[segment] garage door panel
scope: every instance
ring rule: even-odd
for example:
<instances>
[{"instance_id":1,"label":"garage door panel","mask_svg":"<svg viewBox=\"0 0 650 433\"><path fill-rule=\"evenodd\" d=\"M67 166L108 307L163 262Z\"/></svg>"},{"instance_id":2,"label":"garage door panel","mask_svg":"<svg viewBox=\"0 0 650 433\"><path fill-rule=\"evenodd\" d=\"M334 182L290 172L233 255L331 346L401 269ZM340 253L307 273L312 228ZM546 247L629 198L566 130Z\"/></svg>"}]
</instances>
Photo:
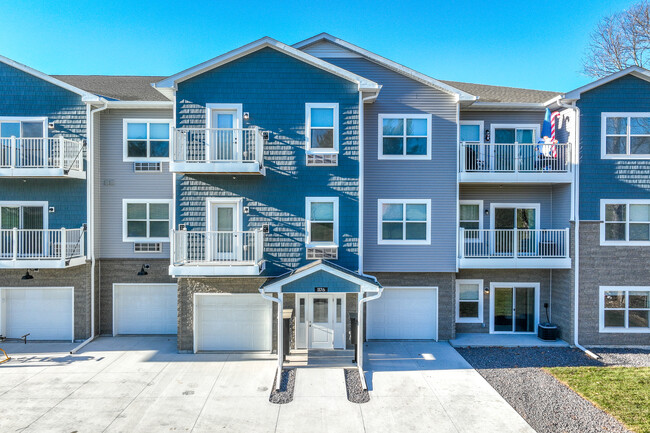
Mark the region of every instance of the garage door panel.
<instances>
[{"instance_id":1,"label":"garage door panel","mask_svg":"<svg viewBox=\"0 0 650 433\"><path fill-rule=\"evenodd\" d=\"M30 340L73 340L73 288L21 288L19 289L2 289L4 319L2 318L5 328L2 332L7 338L18 338L29 333Z\"/></svg>"},{"instance_id":2,"label":"garage door panel","mask_svg":"<svg viewBox=\"0 0 650 433\"><path fill-rule=\"evenodd\" d=\"M173 284L115 284L114 289L114 335L149 334L157 335L177 333L177 286Z\"/></svg>"},{"instance_id":3,"label":"garage door panel","mask_svg":"<svg viewBox=\"0 0 650 433\"><path fill-rule=\"evenodd\" d=\"M367 333L367 339L435 339L437 335L437 289L384 289L381 298L368 302Z\"/></svg>"},{"instance_id":4,"label":"garage door panel","mask_svg":"<svg viewBox=\"0 0 650 433\"><path fill-rule=\"evenodd\" d=\"M197 351L221 350L264 351L271 351L271 329L272 315L271 302L256 294L252 295L197 295L195 304L197 321L196 325L197 339Z\"/></svg>"}]
</instances>

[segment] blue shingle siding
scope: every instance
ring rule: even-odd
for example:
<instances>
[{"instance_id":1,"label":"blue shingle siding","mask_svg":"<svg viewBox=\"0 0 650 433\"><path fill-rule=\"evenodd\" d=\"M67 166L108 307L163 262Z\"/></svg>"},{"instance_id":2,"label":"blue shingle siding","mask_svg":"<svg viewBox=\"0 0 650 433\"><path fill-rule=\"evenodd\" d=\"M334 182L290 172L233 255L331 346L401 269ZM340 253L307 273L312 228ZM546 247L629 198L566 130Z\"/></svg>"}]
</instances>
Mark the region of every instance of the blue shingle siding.
<instances>
[{"instance_id":1,"label":"blue shingle siding","mask_svg":"<svg viewBox=\"0 0 650 433\"><path fill-rule=\"evenodd\" d=\"M601 159L601 112L650 112L650 83L630 75L627 75L582 94L578 104L581 111L580 186L580 220L600 220L600 199L611 198L650 199L650 160L623 160Z\"/></svg>"},{"instance_id":2,"label":"blue shingle siding","mask_svg":"<svg viewBox=\"0 0 650 433\"><path fill-rule=\"evenodd\" d=\"M186 175L177 177L177 224L186 223L189 230L205 230L206 199L213 197L243 197L243 205L250 207L250 213L244 216L244 231L258 228L266 223L270 223L270 232L265 238L266 275L278 275L307 263L305 247L305 197L339 197L339 255L337 264L353 270L358 269L358 90L355 84L269 48L264 49L180 83L177 92L177 127L205 127L206 103L242 103L244 112L250 112L250 118L244 121L244 127L257 126L262 130L271 132L270 139L265 145L264 157L267 176ZM307 167L304 147L305 103L339 103L339 165L335 167Z\"/></svg>"},{"instance_id":3,"label":"blue shingle siding","mask_svg":"<svg viewBox=\"0 0 650 433\"><path fill-rule=\"evenodd\" d=\"M347 292L351 293L360 291L360 286L330 273L322 270L291 282L282 287L282 292L286 293L290 293L294 292L299 293L314 293L315 287L326 287L328 292L335 293Z\"/></svg>"},{"instance_id":4,"label":"blue shingle siding","mask_svg":"<svg viewBox=\"0 0 650 433\"><path fill-rule=\"evenodd\" d=\"M48 130L49 136L57 136L62 135L67 138L79 140L86 138L86 108L79 95L0 62L0 117L10 116L15 117L47 117L49 122L54 122L56 128ZM49 228L77 228L86 222L86 181L75 179L28 179L0 178L0 201L47 201L50 206L55 206L55 212L49 215Z\"/></svg>"}]
</instances>

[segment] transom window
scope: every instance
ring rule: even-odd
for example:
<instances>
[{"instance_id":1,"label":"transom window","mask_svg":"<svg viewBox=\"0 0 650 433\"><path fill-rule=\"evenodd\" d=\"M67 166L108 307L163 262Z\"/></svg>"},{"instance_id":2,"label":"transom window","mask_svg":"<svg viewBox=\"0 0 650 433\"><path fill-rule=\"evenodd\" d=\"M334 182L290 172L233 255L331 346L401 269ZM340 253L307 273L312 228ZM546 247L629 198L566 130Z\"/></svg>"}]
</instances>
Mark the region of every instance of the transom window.
<instances>
[{"instance_id":1,"label":"transom window","mask_svg":"<svg viewBox=\"0 0 650 433\"><path fill-rule=\"evenodd\" d=\"M600 287L600 332L641 332L646 333L650 332L650 287Z\"/></svg>"},{"instance_id":2,"label":"transom window","mask_svg":"<svg viewBox=\"0 0 650 433\"><path fill-rule=\"evenodd\" d=\"M339 119L338 104L334 103L308 103L306 106L306 127L305 131L306 137L306 151L313 153L334 153L338 152L339 146L339 138L338 127Z\"/></svg>"},{"instance_id":3,"label":"transom window","mask_svg":"<svg viewBox=\"0 0 650 433\"><path fill-rule=\"evenodd\" d=\"M169 241L170 219L170 214L171 200L123 200L123 219L124 223L123 232L123 241L140 241L144 240L151 241L164 242Z\"/></svg>"},{"instance_id":4,"label":"transom window","mask_svg":"<svg viewBox=\"0 0 650 433\"><path fill-rule=\"evenodd\" d=\"M430 200L415 200L379 200L379 223L378 244L430 244Z\"/></svg>"},{"instance_id":5,"label":"transom window","mask_svg":"<svg viewBox=\"0 0 650 433\"><path fill-rule=\"evenodd\" d=\"M638 200L601 200L601 218L604 221L601 228L601 243L606 244L650 244L650 201Z\"/></svg>"},{"instance_id":6,"label":"transom window","mask_svg":"<svg viewBox=\"0 0 650 433\"><path fill-rule=\"evenodd\" d=\"M483 323L483 280L456 280L456 322L463 323Z\"/></svg>"},{"instance_id":7,"label":"transom window","mask_svg":"<svg viewBox=\"0 0 650 433\"><path fill-rule=\"evenodd\" d=\"M163 161L169 159L170 127L169 121L157 120L125 119L123 123L124 145L124 161Z\"/></svg>"},{"instance_id":8,"label":"transom window","mask_svg":"<svg viewBox=\"0 0 650 433\"><path fill-rule=\"evenodd\" d=\"M601 119L602 124L601 139L601 156L604 158L635 158L639 157L646 158L650 158L650 113L603 113Z\"/></svg>"},{"instance_id":9,"label":"transom window","mask_svg":"<svg viewBox=\"0 0 650 433\"><path fill-rule=\"evenodd\" d=\"M430 159L431 136L430 133L431 116L427 114L379 114L379 159L398 159L402 158L415 159Z\"/></svg>"},{"instance_id":10,"label":"transom window","mask_svg":"<svg viewBox=\"0 0 650 433\"><path fill-rule=\"evenodd\" d=\"M308 247L319 246L338 246L338 198L326 197L308 197L306 200L306 243Z\"/></svg>"}]
</instances>

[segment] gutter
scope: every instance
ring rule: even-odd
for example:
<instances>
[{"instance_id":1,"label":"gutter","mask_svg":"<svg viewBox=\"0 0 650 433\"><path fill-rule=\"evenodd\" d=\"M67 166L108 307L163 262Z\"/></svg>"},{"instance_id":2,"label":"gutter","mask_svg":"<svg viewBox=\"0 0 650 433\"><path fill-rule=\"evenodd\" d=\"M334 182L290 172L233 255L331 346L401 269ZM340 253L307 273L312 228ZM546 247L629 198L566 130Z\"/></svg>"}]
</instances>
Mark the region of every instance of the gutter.
<instances>
[{"instance_id":1,"label":"gutter","mask_svg":"<svg viewBox=\"0 0 650 433\"><path fill-rule=\"evenodd\" d=\"M363 312L363 304L376 299L380 298L383 292L383 287L379 287L378 293L369 297L361 297L358 302L357 310L358 314L357 333L357 351L356 355L357 363L357 368L359 372L362 387L365 391L368 389L363 368L363 343L362 332L364 319ZM377 281L375 277L364 275L366 274L360 274L372 278Z\"/></svg>"},{"instance_id":2,"label":"gutter","mask_svg":"<svg viewBox=\"0 0 650 433\"><path fill-rule=\"evenodd\" d=\"M278 298L267 295L261 287L259 290L260 295L265 299L275 303L278 305L278 317L277 330L278 334L277 339L278 344L277 349L277 353L278 359L275 382L275 389L279 390L281 386L281 382L283 367L283 334L282 311L283 301L282 297L282 293L278 293Z\"/></svg>"},{"instance_id":3,"label":"gutter","mask_svg":"<svg viewBox=\"0 0 650 433\"><path fill-rule=\"evenodd\" d=\"M84 347L96 338L95 327L95 269L96 263L94 243L94 150L95 146L94 133L94 114L109 108L107 101L102 100L103 105L95 109L91 109L91 104L87 104L87 127L88 135L87 140L89 144L87 156L88 165L87 176L87 192L89 205L88 208L88 250L90 251L91 259L91 332L90 337L71 350L69 354L74 354Z\"/></svg>"}]
</instances>

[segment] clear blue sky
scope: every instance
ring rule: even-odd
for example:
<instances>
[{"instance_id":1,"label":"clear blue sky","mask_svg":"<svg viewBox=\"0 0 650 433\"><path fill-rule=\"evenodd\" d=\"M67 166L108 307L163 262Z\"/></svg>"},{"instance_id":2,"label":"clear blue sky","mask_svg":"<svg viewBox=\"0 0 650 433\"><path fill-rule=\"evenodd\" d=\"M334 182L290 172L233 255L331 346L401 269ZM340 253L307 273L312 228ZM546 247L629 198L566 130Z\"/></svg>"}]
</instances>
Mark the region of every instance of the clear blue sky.
<instances>
[{"instance_id":1,"label":"clear blue sky","mask_svg":"<svg viewBox=\"0 0 650 433\"><path fill-rule=\"evenodd\" d=\"M591 81L581 74L581 64L591 30L602 16L629 7L633 0L508 1L385 1L354 2L341 0L319 1L180 1L68 0L56 1L0 0L0 54L50 74L170 75L264 36L270 36L289 45L322 32L329 33L436 78L443 79L549 90L567 91Z\"/></svg>"}]
</instances>

